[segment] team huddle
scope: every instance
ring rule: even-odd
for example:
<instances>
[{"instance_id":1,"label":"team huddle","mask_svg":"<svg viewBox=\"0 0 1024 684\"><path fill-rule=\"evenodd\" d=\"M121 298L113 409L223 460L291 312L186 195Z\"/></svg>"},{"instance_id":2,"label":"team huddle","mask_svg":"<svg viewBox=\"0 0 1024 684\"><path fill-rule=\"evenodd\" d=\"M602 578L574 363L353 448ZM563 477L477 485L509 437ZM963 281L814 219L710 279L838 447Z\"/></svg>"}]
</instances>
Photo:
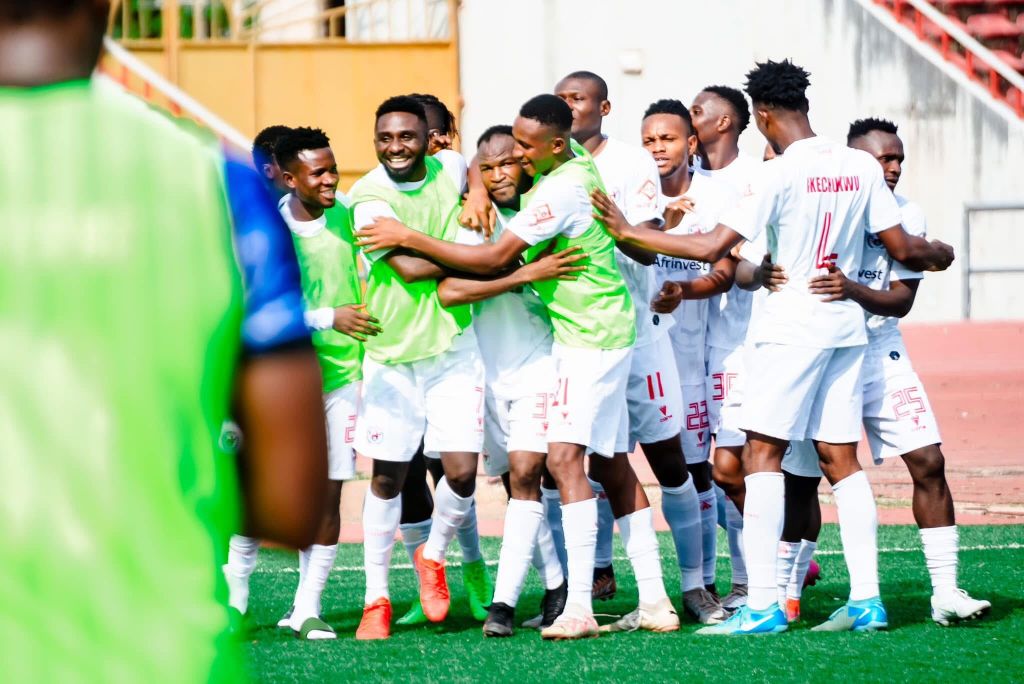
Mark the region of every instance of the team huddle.
<instances>
[{"instance_id":1,"label":"team huddle","mask_svg":"<svg viewBox=\"0 0 1024 684\"><path fill-rule=\"evenodd\" d=\"M292 606L278 624L305 639L337 638L322 614L321 597L337 554L341 484L355 476L355 453L373 460L362 516L366 591L356 640L387 639L394 623L388 571L399 530L418 579L419 594L399 625L444 621L450 605L446 556L457 539L469 608L489 637L510 636L526 575L535 567L546 590L539 608L522 623L549 639L577 639L615 631L676 632L681 623L666 584L649 500L627 456L639 447L659 483L661 507L675 546L683 611L711 635L778 633L800 618L801 589L814 575L813 555L821 522L817 491L822 476L832 484L850 582L849 601L814 630L877 630L889 626L879 589L876 503L855 451L863 429L875 461L901 456L914 480L914 508L933 589L930 617L940 625L980 616L991 607L957 587L958 538L934 414L896 326L911 309L923 272L947 269L954 257L950 246L926 239L923 211L896 193L904 150L893 122L864 118L851 124L846 145L815 135L808 120L808 73L790 62L767 61L750 70L744 90L709 85L688 105L671 98L651 103L640 122L640 145L604 136L601 122L611 109L606 82L591 72L574 72L521 106L512 124L488 127L466 158L452 149L455 116L433 95L392 96L375 111L374 143L379 164L343 195L331 142L320 129L271 126L256 138L253 153L293 238L312 337L322 371L328 447L328 502L314 544L300 551L299 580ZM486 475L501 478L509 497L496 575L492 578L480 551L474 496L481 453ZM598 627L592 603L616 594L611 541L616 524L636 581L639 605L621 619ZM260 540L235 534L224 569L232 608L245 615ZM715 589L717 526L728 531L732 586L723 597ZM737 140L752 118L768 142L764 162L740 154Z\"/></svg>"}]
</instances>

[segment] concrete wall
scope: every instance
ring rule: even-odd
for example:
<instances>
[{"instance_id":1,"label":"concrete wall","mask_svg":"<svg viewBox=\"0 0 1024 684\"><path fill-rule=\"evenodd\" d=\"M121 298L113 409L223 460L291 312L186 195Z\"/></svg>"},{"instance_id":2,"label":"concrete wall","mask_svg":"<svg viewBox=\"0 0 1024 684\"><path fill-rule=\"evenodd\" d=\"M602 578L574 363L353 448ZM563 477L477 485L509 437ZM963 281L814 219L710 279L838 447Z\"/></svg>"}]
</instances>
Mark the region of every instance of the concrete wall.
<instances>
[{"instance_id":1,"label":"concrete wall","mask_svg":"<svg viewBox=\"0 0 1024 684\"><path fill-rule=\"evenodd\" d=\"M851 120L869 115L895 119L906 145L907 161L899 192L920 202L928 213L931 234L960 248L963 204L980 200L1024 200L1024 125L991 108L984 93L965 84L936 57L930 59L855 0L675 0L636 0L595 3L585 0L463 0L460 19L463 131L468 142L493 123L510 122L521 102L540 92L548 92L562 75L576 69L591 69L607 79L613 108L605 126L608 134L638 143L640 115L649 103L661 97L676 97L688 103L701 88L714 82L740 86L755 60L791 58L812 72L811 121L819 134L842 139ZM981 217L975 223L972 251L975 265L1024 266L1023 211L998 217ZM973 278L974 316L980 318L1024 318L1024 276L999 275ZM928 276L910 320L950 320L960 317L961 275L955 264L951 272ZM752 126L741 137L741 148L759 156L765 142ZM625 73L640 65L640 74Z\"/></svg>"}]
</instances>

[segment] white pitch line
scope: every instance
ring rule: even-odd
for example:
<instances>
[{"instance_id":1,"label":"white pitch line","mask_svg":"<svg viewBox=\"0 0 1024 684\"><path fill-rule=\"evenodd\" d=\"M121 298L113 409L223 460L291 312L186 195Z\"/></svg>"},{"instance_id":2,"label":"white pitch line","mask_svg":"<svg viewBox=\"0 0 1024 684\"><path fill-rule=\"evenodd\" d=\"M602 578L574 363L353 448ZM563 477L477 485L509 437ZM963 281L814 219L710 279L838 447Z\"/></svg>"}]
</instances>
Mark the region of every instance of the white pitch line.
<instances>
[{"instance_id":1,"label":"white pitch line","mask_svg":"<svg viewBox=\"0 0 1024 684\"><path fill-rule=\"evenodd\" d=\"M958 551L999 551L1024 549L1024 544L1018 543L1010 543L998 545L983 545L961 546ZM914 553L923 551L921 547L890 547L878 549L880 554ZM258 567L254 574L277 574L298 573L298 567L288 567L273 569L262 568ZM332 571L341 572L364 572L364 566L335 566ZM842 555L842 550L837 549L817 550L814 555L826 557ZM392 564L390 568L396 570L410 570L414 567L410 563ZM615 556L612 560L621 562L629 561L626 556ZM453 561L448 564L449 567L461 567L461 561ZM487 566L497 566L497 560L485 560ZM729 554L718 554L716 558L729 558Z\"/></svg>"}]
</instances>

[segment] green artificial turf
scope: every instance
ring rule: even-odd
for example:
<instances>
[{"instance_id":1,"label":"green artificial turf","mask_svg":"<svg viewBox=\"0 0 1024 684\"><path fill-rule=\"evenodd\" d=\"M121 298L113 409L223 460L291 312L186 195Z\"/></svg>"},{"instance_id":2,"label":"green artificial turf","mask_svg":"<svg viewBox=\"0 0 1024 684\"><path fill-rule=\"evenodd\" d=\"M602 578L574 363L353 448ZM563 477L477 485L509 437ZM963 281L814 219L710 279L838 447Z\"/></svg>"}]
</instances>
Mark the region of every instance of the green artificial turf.
<instances>
[{"instance_id":1,"label":"green artificial turf","mask_svg":"<svg viewBox=\"0 0 1024 684\"><path fill-rule=\"evenodd\" d=\"M810 633L809 627L822 621L845 601L847 578L836 526L828 525L822 531L817 559L822 567L822 580L803 594L803 621L782 635L750 637L702 637L692 634L698 626L684 617L681 632L670 634L637 633L609 635L578 642L543 642L535 630L519 629L511 639L484 639L478 623L470 619L461 582L457 544L450 553L451 615L440 625L394 628L391 640L362 643L352 638L361 615L364 587L361 545L342 545L324 597L324 618L339 631L336 642L303 642L273 625L291 602L298 576L296 553L264 549L251 583L250 613L253 626L246 648L256 678L261 681L541 682L784 681L904 682L909 681L1024 682L1024 526L961 527L960 585L975 597L989 599L994 607L987 618L944 629L929 619L930 586L915 526L883 526L879 531L881 589L891 625L888 632L864 634ZM636 589L617 537L614 562L620 591L614 600L596 604L599 613L624 614L636 606ZM415 593L413 574L399 542L394 553L390 587L396 618L404 613ZM678 571L670 535L659 534L667 587L679 609ZM543 590L532 571L517 610L517 623L535 614ZM729 588L728 556L718 562L718 589L723 595ZM500 549L498 539L483 539L483 552L492 565ZM727 550L724 537L720 535L719 552Z\"/></svg>"}]
</instances>

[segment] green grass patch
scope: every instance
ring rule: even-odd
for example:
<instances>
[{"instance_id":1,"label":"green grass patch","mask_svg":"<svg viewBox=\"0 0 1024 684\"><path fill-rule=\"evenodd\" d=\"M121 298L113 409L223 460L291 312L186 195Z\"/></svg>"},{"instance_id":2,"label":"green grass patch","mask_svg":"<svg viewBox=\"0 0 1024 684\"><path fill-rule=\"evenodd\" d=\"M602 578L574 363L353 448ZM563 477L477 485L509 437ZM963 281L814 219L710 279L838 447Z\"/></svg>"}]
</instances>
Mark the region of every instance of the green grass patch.
<instances>
[{"instance_id":1,"label":"green grass patch","mask_svg":"<svg viewBox=\"0 0 1024 684\"><path fill-rule=\"evenodd\" d=\"M803 621L783 635L754 637L699 637L692 634L698 627L685 618L681 632L664 635L641 633L610 635L580 642L543 643L536 631L520 629L509 639L485 639L466 606L455 544L450 555L451 613L444 624L395 629L387 642L360 643L352 638L361 616L364 586L361 545L342 545L324 597L324 618L338 630L339 639L328 642L301 642L274 624L290 605L298 577L296 553L265 549L252 579L250 609L254 626L246 648L259 681L355 681L480 682L662 681L804 681L887 682L934 681L984 677L985 683L1022 681L1024 646L1024 547L1024 526L961 527L960 585L974 596L992 601L993 609L987 618L946 629L930 621L930 586L916 526L892 526L879 528L881 590L891 624L889 632L869 634L818 634L808 630L845 602L848 578L835 525L823 528L817 559L822 566L822 580L803 594ZM615 566L620 591L614 600L595 605L596 611L620 616L636 606L636 591L628 562L616 537ZM391 591L396 620L407 609L416 592L412 569L392 568ZM660 534L667 588L679 608L678 571L670 535ZM517 622L533 616L543 591L533 571L517 608ZM723 594L729 590L729 560L718 559L718 588ZM490 561L497 559L500 539L483 539L484 556ZM392 565L407 565L409 560L398 542ZM720 534L719 552L727 550L725 538Z\"/></svg>"}]
</instances>

